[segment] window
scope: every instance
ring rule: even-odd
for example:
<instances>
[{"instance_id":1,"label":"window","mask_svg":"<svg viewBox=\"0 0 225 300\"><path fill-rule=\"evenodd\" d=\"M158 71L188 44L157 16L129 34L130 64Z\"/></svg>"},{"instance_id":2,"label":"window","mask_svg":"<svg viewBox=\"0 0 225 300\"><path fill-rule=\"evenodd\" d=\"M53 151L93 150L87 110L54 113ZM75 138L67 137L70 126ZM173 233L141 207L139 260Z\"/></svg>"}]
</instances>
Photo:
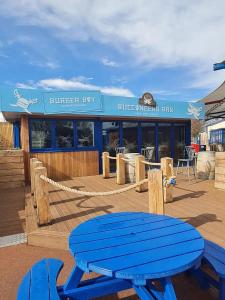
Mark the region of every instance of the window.
<instances>
[{"instance_id":1,"label":"window","mask_svg":"<svg viewBox=\"0 0 225 300\"><path fill-rule=\"evenodd\" d=\"M129 153L134 153L138 152L138 123L134 122L123 122L123 144L126 148L126 151Z\"/></svg>"},{"instance_id":2,"label":"window","mask_svg":"<svg viewBox=\"0 0 225 300\"><path fill-rule=\"evenodd\" d=\"M163 157L170 157L171 155L170 150L171 152L170 143L170 136L171 124L169 123L159 123L158 126L158 154L159 160Z\"/></svg>"},{"instance_id":3,"label":"window","mask_svg":"<svg viewBox=\"0 0 225 300\"><path fill-rule=\"evenodd\" d=\"M32 148L36 149L49 148L51 147L51 125L49 120L32 120L31 127L31 144Z\"/></svg>"},{"instance_id":4,"label":"window","mask_svg":"<svg viewBox=\"0 0 225 300\"><path fill-rule=\"evenodd\" d=\"M58 119L59 120L51 119L31 119L30 122L30 142L31 150L38 152L39 151L43 152L46 151L57 151L76 150L87 147L94 147L94 131L95 123L91 121L86 121Z\"/></svg>"},{"instance_id":5,"label":"window","mask_svg":"<svg viewBox=\"0 0 225 300\"><path fill-rule=\"evenodd\" d=\"M87 147L94 146L94 122L86 121L77 121L77 133L78 147Z\"/></svg>"},{"instance_id":6,"label":"window","mask_svg":"<svg viewBox=\"0 0 225 300\"><path fill-rule=\"evenodd\" d=\"M147 123L141 123L142 141L142 148L150 147L154 147L153 158L152 156L152 161L155 161L155 155L156 151L155 146L155 123L151 123L145 122Z\"/></svg>"},{"instance_id":7,"label":"window","mask_svg":"<svg viewBox=\"0 0 225 300\"><path fill-rule=\"evenodd\" d=\"M174 137L175 141L174 150L174 161L176 162L178 158L183 158L185 154L185 126L182 124L175 124L174 127Z\"/></svg>"},{"instance_id":8,"label":"window","mask_svg":"<svg viewBox=\"0 0 225 300\"><path fill-rule=\"evenodd\" d=\"M74 130L73 121L67 121L61 120L56 122L56 147L59 148L70 148L74 147Z\"/></svg>"}]
</instances>

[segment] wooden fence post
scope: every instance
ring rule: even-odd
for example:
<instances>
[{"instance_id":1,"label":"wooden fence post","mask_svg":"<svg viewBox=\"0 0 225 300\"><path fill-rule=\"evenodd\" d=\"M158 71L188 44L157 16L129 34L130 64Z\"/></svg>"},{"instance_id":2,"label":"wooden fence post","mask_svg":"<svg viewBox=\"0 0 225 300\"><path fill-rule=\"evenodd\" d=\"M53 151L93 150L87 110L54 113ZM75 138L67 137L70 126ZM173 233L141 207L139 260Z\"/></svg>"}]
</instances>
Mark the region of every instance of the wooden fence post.
<instances>
[{"instance_id":1,"label":"wooden fence post","mask_svg":"<svg viewBox=\"0 0 225 300\"><path fill-rule=\"evenodd\" d=\"M124 158L124 155L122 153L118 153L116 157L116 168L117 180L117 184L121 185L124 184L125 184L125 161L121 158Z\"/></svg>"},{"instance_id":2,"label":"wooden fence post","mask_svg":"<svg viewBox=\"0 0 225 300\"><path fill-rule=\"evenodd\" d=\"M135 157L135 167L136 183L137 183L145 179L145 164L141 162L145 160L145 157L143 155L139 155ZM138 192L142 192L147 190L148 188L147 182L136 187L136 191Z\"/></svg>"},{"instance_id":3,"label":"wooden fence post","mask_svg":"<svg viewBox=\"0 0 225 300\"><path fill-rule=\"evenodd\" d=\"M102 155L102 162L103 174L103 178L108 178L110 177L109 173L110 175L110 168L109 153L107 152L103 152Z\"/></svg>"},{"instance_id":4,"label":"wooden fence post","mask_svg":"<svg viewBox=\"0 0 225 300\"><path fill-rule=\"evenodd\" d=\"M35 208L37 207L37 203L35 195L35 169L39 167L43 167L43 163L41 161L37 160L33 162L33 180L31 177L31 179L33 182L33 196L34 194L33 199L33 204Z\"/></svg>"},{"instance_id":5,"label":"wooden fence post","mask_svg":"<svg viewBox=\"0 0 225 300\"><path fill-rule=\"evenodd\" d=\"M160 214L164 214L164 206L163 191L162 178L163 178L161 170L151 170L149 171L148 172L148 181L149 201L149 212L151 213Z\"/></svg>"},{"instance_id":6,"label":"wooden fence post","mask_svg":"<svg viewBox=\"0 0 225 300\"><path fill-rule=\"evenodd\" d=\"M161 169L163 173L163 175L166 180L170 179L173 174L172 173L171 165L173 168L173 159L168 157L163 157L165 158L161 158ZM164 186L164 202L172 202L173 200L173 193L172 195L173 190L173 186L171 185L167 186Z\"/></svg>"},{"instance_id":7,"label":"wooden fence post","mask_svg":"<svg viewBox=\"0 0 225 300\"><path fill-rule=\"evenodd\" d=\"M31 158L30 161L30 172L31 188L31 193L33 196L34 190L34 162L37 162L38 161L37 158Z\"/></svg>"},{"instance_id":8,"label":"wooden fence post","mask_svg":"<svg viewBox=\"0 0 225 300\"><path fill-rule=\"evenodd\" d=\"M36 174L34 175L35 181L35 198L37 202L37 213L38 225L50 224L51 220L50 209L49 201L48 184L39 177L42 175L47 176L47 169L44 167L36 167L34 173Z\"/></svg>"}]
</instances>

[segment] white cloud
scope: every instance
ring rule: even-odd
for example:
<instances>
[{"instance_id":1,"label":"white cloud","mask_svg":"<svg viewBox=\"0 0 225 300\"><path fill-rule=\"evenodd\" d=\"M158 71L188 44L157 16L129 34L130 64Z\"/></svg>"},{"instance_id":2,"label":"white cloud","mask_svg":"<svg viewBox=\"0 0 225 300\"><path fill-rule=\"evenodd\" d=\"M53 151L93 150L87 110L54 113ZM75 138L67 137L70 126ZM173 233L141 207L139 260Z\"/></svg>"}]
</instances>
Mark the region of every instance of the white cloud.
<instances>
[{"instance_id":1,"label":"white cloud","mask_svg":"<svg viewBox=\"0 0 225 300\"><path fill-rule=\"evenodd\" d=\"M29 64L35 66L42 68L46 68L48 69L55 70L59 68L60 66L57 62L51 61L42 62L38 61L30 61Z\"/></svg>"},{"instance_id":2,"label":"white cloud","mask_svg":"<svg viewBox=\"0 0 225 300\"><path fill-rule=\"evenodd\" d=\"M119 66L118 63L117 63L114 61L110 60L106 58L103 58L102 60L102 64L109 67L118 67Z\"/></svg>"},{"instance_id":3,"label":"white cloud","mask_svg":"<svg viewBox=\"0 0 225 300\"><path fill-rule=\"evenodd\" d=\"M129 89L112 86L100 86L88 83L88 79L82 76L78 77L72 78L71 79L55 78L44 79L37 82L33 82L31 81L27 83L17 83L17 87L22 88L28 88L32 89L37 88L49 89L68 90L99 90L103 93L118 96L133 97L134 95Z\"/></svg>"},{"instance_id":4,"label":"white cloud","mask_svg":"<svg viewBox=\"0 0 225 300\"><path fill-rule=\"evenodd\" d=\"M225 0L204 0L200 1L192 0L187 1L173 0L160 0L156 1L142 0L137 1L129 0L124 1L118 0L106 0L103 5L102 0L82 0L38 0L34 1L26 0L20 1L8 0L0 2L0 14L15 18L17 23L22 24L42 27L51 32L58 38L63 39L67 42L76 40L80 41L93 40L107 45L122 52L133 65L138 64L145 65L149 68L181 66L192 66L194 81L200 82L204 73L194 71L194 69L211 67L214 62L224 60L225 41L224 36L225 20L224 16ZM207 80L201 82L201 86L217 85L220 75L211 74Z\"/></svg>"}]
</instances>

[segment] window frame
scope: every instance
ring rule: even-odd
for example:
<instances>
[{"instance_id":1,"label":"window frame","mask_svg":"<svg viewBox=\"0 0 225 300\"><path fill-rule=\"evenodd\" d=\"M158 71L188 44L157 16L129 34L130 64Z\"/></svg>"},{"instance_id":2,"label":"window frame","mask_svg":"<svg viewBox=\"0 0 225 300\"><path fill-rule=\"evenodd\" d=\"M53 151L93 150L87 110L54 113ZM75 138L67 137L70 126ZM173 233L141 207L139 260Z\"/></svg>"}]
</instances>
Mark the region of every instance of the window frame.
<instances>
[{"instance_id":1,"label":"window frame","mask_svg":"<svg viewBox=\"0 0 225 300\"><path fill-rule=\"evenodd\" d=\"M52 119L44 118L29 118L29 140L30 152L34 153L55 152L73 152L90 151L94 151L98 150L98 148L96 144L96 120L90 119L76 119L68 118L64 119L50 118ZM49 121L50 123L50 131L51 147L49 148L33 148L32 145L32 122L34 122L35 121ZM63 121L72 121L73 123L73 137L74 147L73 147L64 148L56 147L56 124L58 120ZM93 137L94 146L78 146L77 125L77 121L83 121L92 122L94 123L93 130L94 128Z\"/></svg>"}]
</instances>

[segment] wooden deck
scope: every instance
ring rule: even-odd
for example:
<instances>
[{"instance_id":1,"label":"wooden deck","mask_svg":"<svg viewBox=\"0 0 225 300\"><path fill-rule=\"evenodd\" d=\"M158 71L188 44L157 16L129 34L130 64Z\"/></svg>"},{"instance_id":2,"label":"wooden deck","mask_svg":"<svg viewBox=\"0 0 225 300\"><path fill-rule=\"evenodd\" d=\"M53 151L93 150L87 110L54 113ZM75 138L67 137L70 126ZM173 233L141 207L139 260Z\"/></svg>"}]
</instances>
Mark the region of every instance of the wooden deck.
<instances>
[{"instance_id":1,"label":"wooden deck","mask_svg":"<svg viewBox=\"0 0 225 300\"><path fill-rule=\"evenodd\" d=\"M98 215L114 212L125 211L148 211L148 192L138 193L133 190L118 195L105 197L85 197L57 190L50 186L51 213L54 220L52 224L38 228L36 224L36 213L33 208L31 198L27 196L26 215L26 229L28 233L28 245L45 246L51 248L67 249L67 237L73 228L82 222ZM225 247L225 191L218 190L214 188L214 181L203 181L193 182L189 184L188 181L182 178L178 178L178 183L174 191L174 202L165 205L166 214L183 219L197 228L205 238L209 239ZM80 177L64 182L65 185L87 191L107 191L120 188L121 186L116 185L115 178L104 179L100 176L90 176L86 177Z\"/></svg>"},{"instance_id":2,"label":"wooden deck","mask_svg":"<svg viewBox=\"0 0 225 300\"><path fill-rule=\"evenodd\" d=\"M25 191L24 187L17 187L19 188L7 189L1 189L0 192L0 237L12 235L20 233L23 233L25 230Z\"/></svg>"}]
</instances>

